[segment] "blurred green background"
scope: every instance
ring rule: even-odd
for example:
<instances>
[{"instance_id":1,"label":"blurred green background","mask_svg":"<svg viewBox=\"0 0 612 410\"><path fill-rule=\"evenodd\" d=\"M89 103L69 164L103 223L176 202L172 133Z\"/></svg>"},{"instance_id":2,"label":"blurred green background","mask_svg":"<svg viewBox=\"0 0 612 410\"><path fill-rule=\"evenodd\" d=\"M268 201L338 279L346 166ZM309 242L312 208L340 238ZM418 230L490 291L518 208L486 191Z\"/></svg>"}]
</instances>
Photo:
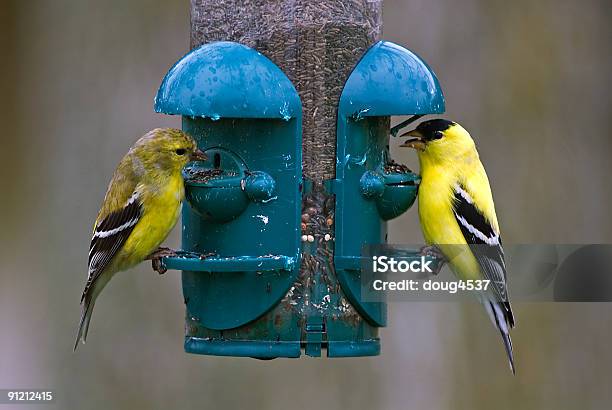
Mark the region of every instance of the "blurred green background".
<instances>
[{"instance_id":1,"label":"blurred green background","mask_svg":"<svg viewBox=\"0 0 612 410\"><path fill-rule=\"evenodd\" d=\"M84 284L91 226L115 165L135 139L153 127L179 125L179 119L152 113L152 99L165 72L188 49L189 1L152 0L58 0L2 1L0 8L0 87L1 143L0 154L0 388L55 388L58 409L220 408L483 409L608 409L612 400L611 377L612 304L515 304L518 326L513 333L518 374L510 375L500 339L477 304L397 303L390 306L389 327L381 331L383 350L381 357L358 359L313 359L261 361L188 355L182 352L184 314L179 274L170 272L161 278L145 265L115 277L97 304L88 344L71 352L80 311L79 298ZM435 70L447 96L448 118L461 122L475 137L492 184L505 243L612 243L610 97L612 8L609 0L524 0L509 2L498 0L384 0L384 38L401 43L421 55ZM398 243L421 242L416 207L390 225L390 241ZM398 158L418 169L414 153L395 149ZM167 243L178 247L177 229Z\"/></svg>"}]
</instances>

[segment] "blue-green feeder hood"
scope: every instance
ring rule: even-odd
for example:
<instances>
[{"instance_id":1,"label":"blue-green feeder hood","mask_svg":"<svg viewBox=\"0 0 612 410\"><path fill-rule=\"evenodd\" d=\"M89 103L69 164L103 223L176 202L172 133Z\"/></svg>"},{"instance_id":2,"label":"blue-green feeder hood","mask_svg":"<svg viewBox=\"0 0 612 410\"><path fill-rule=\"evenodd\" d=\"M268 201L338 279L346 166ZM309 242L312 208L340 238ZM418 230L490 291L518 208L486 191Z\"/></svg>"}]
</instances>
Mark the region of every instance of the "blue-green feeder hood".
<instances>
[{"instance_id":1,"label":"blue-green feeder hood","mask_svg":"<svg viewBox=\"0 0 612 410\"><path fill-rule=\"evenodd\" d=\"M283 72L269 59L255 50L241 44L230 42L216 42L205 45L193 50L180 59L169 71L163 80L154 102L154 110L160 113L216 119L223 118L275 118L288 120L301 112L301 103L293 85Z\"/></svg>"},{"instance_id":2,"label":"blue-green feeder hood","mask_svg":"<svg viewBox=\"0 0 612 410\"><path fill-rule=\"evenodd\" d=\"M369 49L356 66L346 83L340 100L339 115L353 115L363 117L443 113L445 109L445 102L443 93L437 78L431 69L423 60L410 50L389 41L380 41Z\"/></svg>"}]
</instances>

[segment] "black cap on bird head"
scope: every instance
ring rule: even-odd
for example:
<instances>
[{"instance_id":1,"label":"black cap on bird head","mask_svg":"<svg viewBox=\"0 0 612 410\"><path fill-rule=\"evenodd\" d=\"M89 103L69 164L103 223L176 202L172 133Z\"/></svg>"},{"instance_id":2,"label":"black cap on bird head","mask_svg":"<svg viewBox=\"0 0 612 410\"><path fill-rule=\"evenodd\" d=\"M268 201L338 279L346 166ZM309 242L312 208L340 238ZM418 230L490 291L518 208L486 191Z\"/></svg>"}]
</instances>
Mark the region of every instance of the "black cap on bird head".
<instances>
[{"instance_id":1,"label":"black cap on bird head","mask_svg":"<svg viewBox=\"0 0 612 410\"><path fill-rule=\"evenodd\" d=\"M413 137L400 146L414 148L419 150L423 150L428 142L443 138L444 132L452 126L456 125L456 123L445 119L432 119L421 123L414 129L401 135L400 137Z\"/></svg>"}]
</instances>

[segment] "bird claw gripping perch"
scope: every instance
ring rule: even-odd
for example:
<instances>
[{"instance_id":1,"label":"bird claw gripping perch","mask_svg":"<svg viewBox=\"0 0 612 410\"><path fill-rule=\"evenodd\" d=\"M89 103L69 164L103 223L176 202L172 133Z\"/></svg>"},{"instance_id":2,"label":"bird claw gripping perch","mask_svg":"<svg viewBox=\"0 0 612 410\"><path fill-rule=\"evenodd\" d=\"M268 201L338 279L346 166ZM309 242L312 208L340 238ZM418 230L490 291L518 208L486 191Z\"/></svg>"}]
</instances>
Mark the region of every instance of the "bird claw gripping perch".
<instances>
[{"instance_id":1,"label":"bird claw gripping perch","mask_svg":"<svg viewBox=\"0 0 612 410\"><path fill-rule=\"evenodd\" d=\"M437 246L433 245L424 246L419 250L420 255L427 257L432 257L437 261L435 261L432 274L434 275L438 275L444 266L448 261L445 256L442 252Z\"/></svg>"},{"instance_id":2,"label":"bird claw gripping perch","mask_svg":"<svg viewBox=\"0 0 612 410\"><path fill-rule=\"evenodd\" d=\"M171 248L163 247L159 247L156 251L149 255L146 259L152 261L152 266L153 270L157 272L161 275L165 273L167 269L165 265L162 261L162 258L167 257L173 257L177 256L177 252Z\"/></svg>"},{"instance_id":3,"label":"bird claw gripping perch","mask_svg":"<svg viewBox=\"0 0 612 410\"><path fill-rule=\"evenodd\" d=\"M152 269L160 274L160 275L165 273L167 270L166 262L162 260L165 258L196 258L200 260L204 260L213 257L218 257L218 254L214 252L209 252L201 254L200 253L190 252L179 250L174 250L170 248L160 247L154 252L145 259L148 260L152 260Z\"/></svg>"}]
</instances>

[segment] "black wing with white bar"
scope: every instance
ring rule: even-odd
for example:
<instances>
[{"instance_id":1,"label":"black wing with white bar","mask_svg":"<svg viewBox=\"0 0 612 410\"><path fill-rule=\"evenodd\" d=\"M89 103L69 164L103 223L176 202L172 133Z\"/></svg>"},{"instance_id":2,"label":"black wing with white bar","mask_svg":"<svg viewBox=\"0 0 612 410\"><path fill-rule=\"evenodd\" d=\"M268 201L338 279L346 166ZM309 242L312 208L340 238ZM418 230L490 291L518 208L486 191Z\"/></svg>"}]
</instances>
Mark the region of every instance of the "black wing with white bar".
<instances>
[{"instance_id":1,"label":"black wing with white bar","mask_svg":"<svg viewBox=\"0 0 612 410\"><path fill-rule=\"evenodd\" d=\"M123 208L108 215L96 225L90 245L89 256L88 280L82 296L82 301L91 286L99 276L110 263L112 259L128 238L142 215L142 205L138 193L134 192Z\"/></svg>"},{"instance_id":2,"label":"black wing with white bar","mask_svg":"<svg viewBox=\"0 0 612 410\"><path fill-rule=\"evenodd\" d=\"M470 194L461 185L456 185L454 194L453 209L455 217L465 239L471 250L480 265L485 278L491 281L496 295L500 302L508 302L506 286L506 271L504 255L500 236L493 228L482 213L476 206Z\"/></svg>"}]
</instances>

